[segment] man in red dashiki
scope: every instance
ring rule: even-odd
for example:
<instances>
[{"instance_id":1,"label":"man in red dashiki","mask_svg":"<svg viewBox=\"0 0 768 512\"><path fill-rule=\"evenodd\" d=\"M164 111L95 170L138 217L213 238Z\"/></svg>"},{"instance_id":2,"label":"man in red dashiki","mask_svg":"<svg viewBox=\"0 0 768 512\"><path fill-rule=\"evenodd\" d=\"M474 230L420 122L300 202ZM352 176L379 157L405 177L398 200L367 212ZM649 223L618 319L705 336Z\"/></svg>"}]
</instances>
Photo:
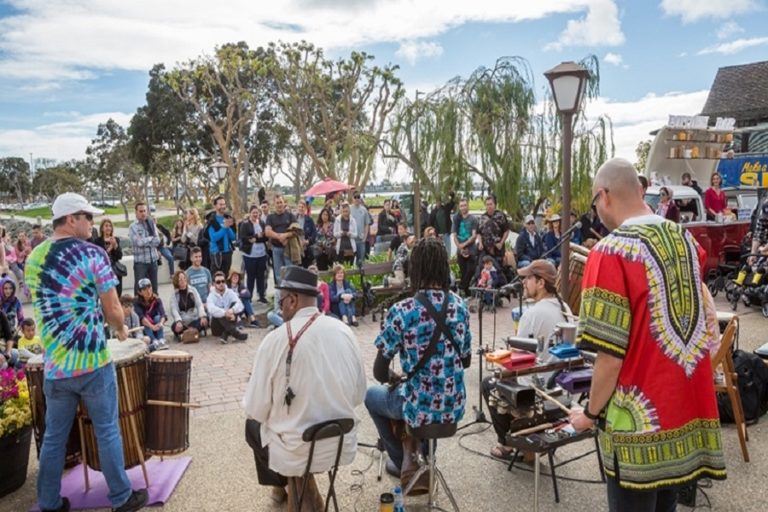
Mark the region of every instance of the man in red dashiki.
<instances>
[{"instance_id":1,"label":"man in red dashiki","mask_svg":"<svg viewBox=\"0 0 768 512\"><path fill-rule=\"evenodd\" d=\"M701 265L705 254L690 234L677 225L647 212L636 172L628 160L611 159L599 169L593 185L594 204L601 219L611 232L591 250L583 276L583 292L577 341L579 348L598 352L589 400L583 411L573 411L570 421L578 432L598 424L601 450L608 479L608 501L610 511L671 511L676 509L678 487L701 478L724 479L726 475L709 352L710 336L706 323L701 284Z\"/></svg>"}]
</instances>

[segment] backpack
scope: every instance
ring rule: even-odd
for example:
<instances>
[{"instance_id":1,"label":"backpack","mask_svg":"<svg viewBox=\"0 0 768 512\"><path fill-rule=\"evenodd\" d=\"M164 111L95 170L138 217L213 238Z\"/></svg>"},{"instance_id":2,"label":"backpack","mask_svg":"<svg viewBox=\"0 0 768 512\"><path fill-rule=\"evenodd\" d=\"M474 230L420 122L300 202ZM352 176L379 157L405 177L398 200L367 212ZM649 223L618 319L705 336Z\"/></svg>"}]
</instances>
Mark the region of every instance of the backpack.
<instances>
[{"instance_id":1,"label":"backpack","mask_svg":"<svg viewBox=\"0 0 768 512\"><path fill-rule=\"evenodd\" d=\"M737 349L733 354L734 367L737 375L737 383L744 411L745 420L752 423L757 422L760 417L768 411L768 368L761 358L753 354ZM718 393L717 398L720 419L722 423L734 423L735 420L729 397L726 393Z\"/></svg>"}]
</instances>

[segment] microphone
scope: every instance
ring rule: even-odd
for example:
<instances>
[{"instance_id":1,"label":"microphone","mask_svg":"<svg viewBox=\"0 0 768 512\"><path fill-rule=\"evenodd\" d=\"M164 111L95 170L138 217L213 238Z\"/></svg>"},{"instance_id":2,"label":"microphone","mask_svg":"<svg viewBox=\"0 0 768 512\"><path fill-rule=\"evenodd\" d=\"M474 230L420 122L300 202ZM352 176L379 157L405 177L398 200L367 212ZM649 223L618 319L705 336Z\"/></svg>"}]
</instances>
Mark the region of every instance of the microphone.
<instances>
[{"instance_id":1,"label":"microphone","mask_svg":"<svg viewBox=\"0 0 768 512\"><path fill-rule=\"evenodd\" d=\"M577 221L564 233L561 236L562 239L565 239L566 237L570 237L571 234L578 229L582 228L582 223L579 221Z\"/></svg>"}]
</instances>

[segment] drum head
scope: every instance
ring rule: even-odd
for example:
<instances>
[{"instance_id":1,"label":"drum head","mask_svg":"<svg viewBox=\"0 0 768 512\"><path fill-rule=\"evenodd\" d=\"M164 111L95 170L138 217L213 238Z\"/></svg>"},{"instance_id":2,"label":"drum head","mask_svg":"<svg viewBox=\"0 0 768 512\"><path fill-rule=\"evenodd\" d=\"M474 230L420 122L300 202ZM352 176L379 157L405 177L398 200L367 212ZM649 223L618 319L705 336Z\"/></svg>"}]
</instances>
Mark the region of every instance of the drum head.
<instances>
[{"instance_id":1,"label":"drum head","mask_svg":"<svg viewBox=\"0 0 768 512\"><path fill-rule=\"evenodd\" d=\"M143 341L134 339L128 339L122 342L116 339L110 339L108 342L108 347L112 356L112 359L116 366L121 366L145 357L147 352L147 348Z\"/></svg>"},{"instance_id":2,"label":"drum head","mask_svg":"<svg viewBox=\"0 0 768 512\"><path fill-rule=\"evenodd\" d=\"M182 361L192 360L192 355L186 352L178 350L163 350L161 351L156 351L152 353L148 356L151 362Z\"/></svg>"},{"instance_id":3,"label":"drum head","mask_svg":"<svg viewBox=\"0 0 768 512\"><path fill-rule=\"evenodd\" d=\"M42 371L43 365L43 354L36 354L29 358L26 364L26 368L30 371Z\"/></svg>"}]
</instances>

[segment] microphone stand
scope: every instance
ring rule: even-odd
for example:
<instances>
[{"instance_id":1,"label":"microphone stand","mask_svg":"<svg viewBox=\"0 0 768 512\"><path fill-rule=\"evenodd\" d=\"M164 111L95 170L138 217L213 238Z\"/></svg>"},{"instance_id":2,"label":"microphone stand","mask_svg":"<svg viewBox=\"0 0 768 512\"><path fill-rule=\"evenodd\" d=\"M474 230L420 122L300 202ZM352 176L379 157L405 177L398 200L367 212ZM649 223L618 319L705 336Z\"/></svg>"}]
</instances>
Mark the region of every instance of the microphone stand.
<instances>
[{"instance_id":1,"label":"microphone stand","mask_svg":"<svg viewBox=\"0 0 768 512\"><path fill-rule=\"evenodd\" d=\"M479 381L478 392L478 406L471 406L475 416L475 420L462 426L457 430L462 430L472 425L481 423L490 424L491 422L487 418L483 409L482 382L483 384L483 368L485 364L484 357L486 350L483 345L483 317L484 301L482 295L478 305L479 339L477 353L480 359L479 364L478 383ZM490 289L475 287L469 287L470 291L475 292L488 293L492 293L494 299L502 290L490 288Z\"/></svg>"}]
</instances>

